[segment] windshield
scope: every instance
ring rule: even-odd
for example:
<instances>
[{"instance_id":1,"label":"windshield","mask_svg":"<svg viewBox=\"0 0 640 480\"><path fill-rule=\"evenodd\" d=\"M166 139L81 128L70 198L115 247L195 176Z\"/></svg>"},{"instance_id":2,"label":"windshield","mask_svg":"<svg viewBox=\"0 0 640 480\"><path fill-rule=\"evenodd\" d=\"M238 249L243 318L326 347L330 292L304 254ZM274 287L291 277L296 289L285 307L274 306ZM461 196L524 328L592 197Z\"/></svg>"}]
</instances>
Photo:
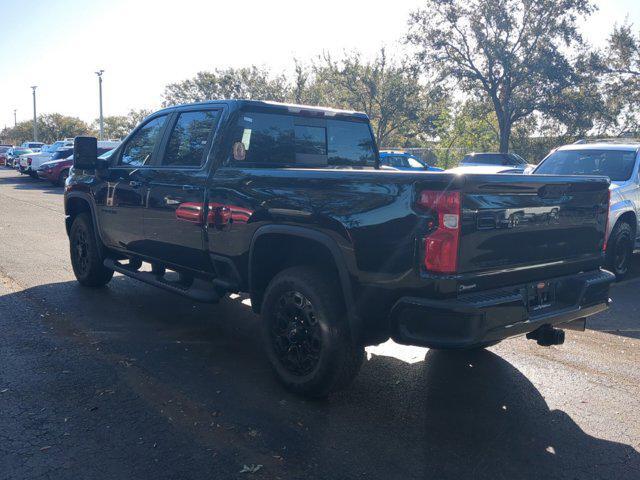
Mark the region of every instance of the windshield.
<instances>
[{"instance_id":1,"label":"windshield","mask_svg":"<svg viewBox=\"0 0 640 480\"><path fill-rule=\"evenodd\" d=\"M423 169L427 167L417 159L412 157L408 157L407 160L408 163L411 168L421 168Z\"/></svg>"},{"instance_id":2,"label":"windshield","mask_svg":"<svg viewBox=\"0 0 640 480\"><path fill-rule=\"evenodd\" d=\"M108 159L114 152L114 150L113 149L104 153L97 158L104 159Z\"/></svg>"},{"instance_id":3,"label":"windshield","mask_svg":"<svg viewBox=\"0 0 640 480\"><path fill-rule=\"evenodd\" d=\"M567 150L554 152L544 160L534 172L536 174L561 175L600 175L609 177L613 181L626 181L631 177L635 161L636 154L634 150Z\"/></svg>"},{"instance_id":4,"label":"windshield","mask_svg":"<svg viewBox=\"0 0 640 480\"><path fill-rule=\"evenodd\" d=\"M73 153L73 149L65 149L63 150L59 150L54 153L50 159L55 160L64 159L68 157Z\"/></svg>"}]
</instances>

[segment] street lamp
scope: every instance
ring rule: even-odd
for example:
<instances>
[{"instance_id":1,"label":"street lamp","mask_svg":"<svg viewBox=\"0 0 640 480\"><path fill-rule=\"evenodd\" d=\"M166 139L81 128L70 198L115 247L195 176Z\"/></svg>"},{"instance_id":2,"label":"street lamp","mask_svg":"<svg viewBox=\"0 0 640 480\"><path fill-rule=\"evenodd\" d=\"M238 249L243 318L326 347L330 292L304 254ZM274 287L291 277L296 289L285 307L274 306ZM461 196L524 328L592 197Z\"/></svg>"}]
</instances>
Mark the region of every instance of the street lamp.
<instances>
[{"instance_id":1,"label":"street lamp","mask_svg":"<svg viewBox=\"0 0 640 480\"><path fill-rule=\"evenodd\" d=\"M31 86L33 97L33 142L37 141L37 123L36 104L36 92L37 86Z\"/></svg>"},{"instance_id":2,"label":"street lamp","mask_svg":"<svg viewBox=\"0 0 640 480\"><path fill-rule=\"evenodd\" d=\"M13 110L14 118L14 127L18 126L17 125L17 109L15 109Z\"/></svg>"},{"instance_id":3,"label":"street lamp","mask_svg":"<svg viewBox=\"0 0 640 480\"><path fill-rule=\"evenodd\" d=\"M103 113L102 90L102 74L105 72L102 69L95 72L98 77L99 83L99 136L100 140L103 140Z\"/></svg>"}]
</instances>

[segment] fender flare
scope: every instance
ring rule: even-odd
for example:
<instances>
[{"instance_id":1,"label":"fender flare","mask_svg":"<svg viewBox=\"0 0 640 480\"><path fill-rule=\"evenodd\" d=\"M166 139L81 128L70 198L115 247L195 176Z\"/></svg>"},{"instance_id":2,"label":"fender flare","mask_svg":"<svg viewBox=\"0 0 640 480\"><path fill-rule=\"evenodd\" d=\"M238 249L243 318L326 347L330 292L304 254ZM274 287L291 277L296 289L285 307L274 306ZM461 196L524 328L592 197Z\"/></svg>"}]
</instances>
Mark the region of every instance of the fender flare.
<instances>
[{"instance_id":1,"label":"fender flare","mask_svg":"<svg viewBox=\"0 0 640 480\"><path fill-rule=\"evenodd\" d=\"M632 213L636 218L636 225L631 225L635 232L637 229L637 214L633 204L630 200L626 199L615 203L611 205L609 216L610 214L609 228L607 233L607 237L611 234L621 216L628 213Z\"/></svg>"},{"instance_id":2,"label":"fender flare","mask_svg":"<svg viewBox=\"0 0 640 480\"><path fill-rule=\"evenodd\" d=\"M350 273L344 256L337 242L327 234L315 229L311 228L289 225L270 224L263 226L256 230L251 240L248 262L248 282L250 293L254 292L254 277L252 272L254 261L254 248L257 241L265 235L272 234L279 234L292 236L309 240L316 242L327 248L333 259L337 269L341 287L344 297L351 336L353 341L360 342L362 338L362 322L357 312L355 299L353 291Z\"/></svg>"},{"instance_id":3,"label":"fender flare","mask_svg":"<svg viewBox=\"0 0 640 480\"><path fill-rule=\"evenodd\" d=\"M64 202L65 214L65 223L67 234L69 236L71 228L70 216L68 212L68 203L70 199L78 198L88 203L94 228L94 232L96 236L96 240L99 241L99 244L105 245L98 222L96 211L96 206L91 196L84 192L73 191L66 194Z\"/></svg>"}]
</instances>

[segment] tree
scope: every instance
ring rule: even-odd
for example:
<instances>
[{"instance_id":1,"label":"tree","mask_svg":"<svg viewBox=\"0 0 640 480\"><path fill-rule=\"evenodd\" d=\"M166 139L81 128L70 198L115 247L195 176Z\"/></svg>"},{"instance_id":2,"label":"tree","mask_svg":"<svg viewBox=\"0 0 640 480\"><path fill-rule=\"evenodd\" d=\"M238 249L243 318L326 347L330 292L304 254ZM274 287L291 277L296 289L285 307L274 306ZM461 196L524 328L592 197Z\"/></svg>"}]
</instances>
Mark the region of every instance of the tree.
<instances>
[{"instance_id":1,"label":"tree","mask_svg":"<svg viewBox=\"0 0 640 480\"><path fill-rule=\"evenodd\" d=\"M373 60L364 61L358 52L346 54L343 59L337 60L326 54L313 65L314 83L306 89L313 92L307 95L317 99L321 99L328 105L366 112L371 121L378 144L382 146L393 144L404 144L419 136L431 136L435 130L435 122L445 102L445 96L442 90L421 82L417 70L406 62L399 62L387 56L386 52L383 48Z\"/></svg>"},{"instance_id":2,"label":"tree","mask_svg":"<svg viewBox=\"0 0 640 480\"><path fill-rule=\"evenodd\" d=\"M144 118L152 113L152 111L147 109L142 109L140 110L130 110L127 115L115 116L110 116L104 117L104 134L105 138L114 139L122 139L132 131ZM92 128L97 131L99 128L99 119L97 119L92 123Z\"/></svg>"},{"instance_id":3,"label":"tree","mask_svg":"<svg viewBox=\"0 0 640 480\"><path fill-rule=\"evenodd\" d=\"M284 75L272 77L267 69L252 66L245 68L238 68L218 69L212 72L198 72L194 78L167 85L165 89L163 105L168 106L178 104L220 99L235 99L239 98L248 99L283 101L289 96L289 87Z\"/></svg>"},{"instance_id":4,"label":"tree","mask_svg":"<svg viewBox=\"0 0 640 480\"><path fill-rule=\"evenodd\" d=\"M587 64L593 74L598 78L600 87L606 103L605 110L610 116L604 118L603 129L614 134L621 134L640 131L640 35L633 34L633 24L624 24L620 26L615 26L604 49L600 51L591 52Z\"/></svg>"},{"instance_id":5,"label":"tree","mask_svg":"<svg viewBox=\"0 0 640 480\"><path fill-rule=\"evenodd\" d=\"M79 135L86 135L91 133L91 130L85 122L75 117L67 116L57 113L39 115L37 119L38 136L38 140L47 143L52 143L59 139L68 138L72 138ZM3 137L17 144L33 139L33 120L20 122L12 128L6 129L3 133Z\"/></svg>"},{"instance_id":6,"label":"tree","mask_svg":"<svg viewBox=\"0 0 640 480\"><path fill-rule=\"evenodd\" d=\"M445 168L456 166L465 154L475 151L494 151L498 145L499 137L497 121L495 115L490 106L479 102L469 100L463 103L456 105L451 109L443 112L436 122L439 141L435 150L439 161L439 165Z\"/></svg>"},{"instance_id":7,"label":"tree","mask_svg":"<svg viewBox=\"0 0 640 480\"><path fill-rule=\"evenodd\" d=\"M441 80L452 79L458 82L465 93L485 98L492 104L498 122L500 152L508 152L512 127L536 111L553 115L554 111L549 99L557 99L582 82L566 52L584 43L576 28L577 17L589 15L594 9L589 0L427 0L427 7L411 14L408 41L417 47L417 58L426 70L436 68Z\"/></svg>"}]
</instances>

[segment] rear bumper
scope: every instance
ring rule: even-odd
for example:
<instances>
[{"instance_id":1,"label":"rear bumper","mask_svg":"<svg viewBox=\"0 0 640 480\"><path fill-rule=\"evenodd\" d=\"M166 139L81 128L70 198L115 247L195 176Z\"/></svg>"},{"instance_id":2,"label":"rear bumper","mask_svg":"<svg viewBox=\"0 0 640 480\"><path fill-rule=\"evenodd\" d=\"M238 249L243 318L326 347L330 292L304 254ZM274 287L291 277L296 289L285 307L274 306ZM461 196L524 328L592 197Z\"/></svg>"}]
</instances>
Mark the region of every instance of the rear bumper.
<instances>
[{"instance_id":1,"label":"rear bumper","mask_svg":"<svg viewBox=\"0 0 640 480\"><path fill-rule=\"evenodd\" d=\"M402 297L394 306L390 314L392 337L398 343L436 348L468 348L494 342L533 331L543 325L558 325L599 313L607 309L609 304L609 286L615 279L614 275L604 270L598 270L551 279L557 286L556 301L550 306L532 312L529 306L530 285L526 284L466 295L462 295L455 299L436 300L414 297Z\"/></svg>"}]
</instances>

